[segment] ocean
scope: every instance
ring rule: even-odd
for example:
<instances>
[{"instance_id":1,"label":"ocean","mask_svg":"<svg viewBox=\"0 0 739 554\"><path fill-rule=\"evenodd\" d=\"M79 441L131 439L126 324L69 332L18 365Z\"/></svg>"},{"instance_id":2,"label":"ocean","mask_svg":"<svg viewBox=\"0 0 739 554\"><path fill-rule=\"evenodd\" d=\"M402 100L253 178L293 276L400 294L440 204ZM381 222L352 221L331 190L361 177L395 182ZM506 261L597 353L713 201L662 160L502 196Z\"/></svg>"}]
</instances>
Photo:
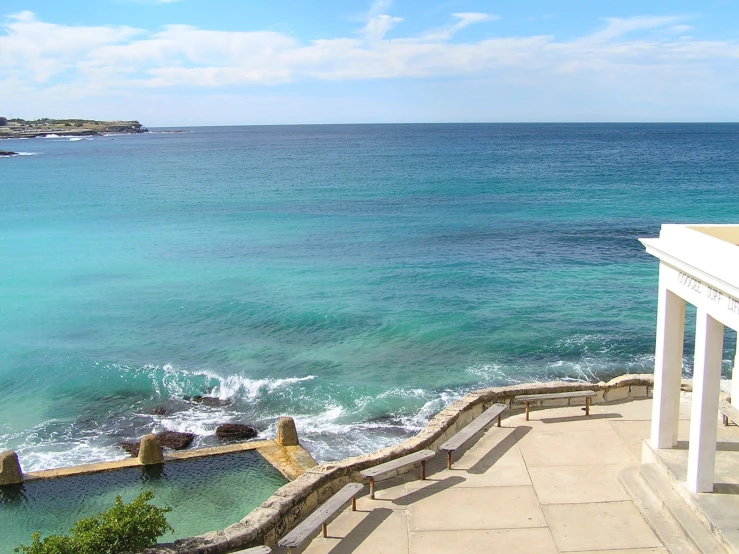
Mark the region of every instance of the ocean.
<instances>
[{"instance_id":1,"label":"ocean","mask_svg":"<svg viewBox=\"0 0 739 554\"><path fill-rule=\"evenodd\" d=\"M474 388L536 380L604 380L621 373L653 372L658 261L646 254L636 238L657 236L661 222L739 223L739 124L450 124L446 125L351 125L191 128L188 132L96 137L79 140L48 138L3 141L0 147L31 155L0 159L0 449L16 449L26 471L127 457L114 443L165 429L196 432L195 446L215 445L214 427L223 422L248 422L270 437L278 415L294 416L303 443L319 462L371 451L416 433L440 408ZM693 328L687 324L686 373L690 373ZM726 334L726 370L734 354L735 336ZM216 406L193 401L193 395L218 397Z\"/></svg>"}]
</instances>

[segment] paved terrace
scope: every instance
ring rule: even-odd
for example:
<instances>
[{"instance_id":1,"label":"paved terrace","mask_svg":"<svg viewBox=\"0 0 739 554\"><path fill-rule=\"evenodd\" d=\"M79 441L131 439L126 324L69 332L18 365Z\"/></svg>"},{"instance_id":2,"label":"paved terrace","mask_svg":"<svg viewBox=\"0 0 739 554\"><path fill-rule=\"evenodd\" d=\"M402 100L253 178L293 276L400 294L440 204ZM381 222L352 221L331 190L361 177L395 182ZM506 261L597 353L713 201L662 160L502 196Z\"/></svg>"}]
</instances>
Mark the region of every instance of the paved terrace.
<instances>
[{"instance_id":1,"label":"paved terrace","mask_svg":"<svg viewBox=\"0 0 739 554\"><path fill-rule=\"evenodd\" d=\"M617 481L617 474L623 467L640 464L642 441L649 436L652 399L593 405L589 419L578 406L532 410L530 422L520 413L503 420L503 428L492 427L461 455L457 454L452 470L446 470L443 452L430 462L428 480L420 481L418 470L377 484L377 500L371 501L367 494L358 499L358 512L344 511L328 527L329 538L315 538L304 551L310 554L376 554L512 552L531 554L555 554L559 552L614 554L668 554L666 550ZM689 402L684 399L681 406L680 435L687 437L690 410ZM739 440L739 427L720 428L718 434Z\"/></svg>"}]
</instances>

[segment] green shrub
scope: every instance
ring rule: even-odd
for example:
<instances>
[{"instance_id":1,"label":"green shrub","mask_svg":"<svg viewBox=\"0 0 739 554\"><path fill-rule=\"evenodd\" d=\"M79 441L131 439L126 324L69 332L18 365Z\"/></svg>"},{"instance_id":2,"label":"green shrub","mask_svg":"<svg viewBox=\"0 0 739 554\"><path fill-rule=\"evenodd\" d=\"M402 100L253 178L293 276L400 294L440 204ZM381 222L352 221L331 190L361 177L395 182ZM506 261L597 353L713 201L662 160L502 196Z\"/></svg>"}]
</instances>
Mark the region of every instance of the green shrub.
<instances>
[{"instance_id":1,"label":"green shrub","mask_svg":"<svg viewBox=\"0 0 739 554\"><path fill-rule=\"evenodd\" d=\"M114 506L98 515L80 520L74 526L68 535L52 535L41 541L39 532L32 534L32 542L30 546L21 545L14 551L26 554L117 554L127 552L135 552L154 545L157 539L166 532L173 530L164 517L172 508L160 508L148 503L154 496L153 491L145 491L129 504L124 504L120 497L116 497Z\"/></svg>"}]
</instances>

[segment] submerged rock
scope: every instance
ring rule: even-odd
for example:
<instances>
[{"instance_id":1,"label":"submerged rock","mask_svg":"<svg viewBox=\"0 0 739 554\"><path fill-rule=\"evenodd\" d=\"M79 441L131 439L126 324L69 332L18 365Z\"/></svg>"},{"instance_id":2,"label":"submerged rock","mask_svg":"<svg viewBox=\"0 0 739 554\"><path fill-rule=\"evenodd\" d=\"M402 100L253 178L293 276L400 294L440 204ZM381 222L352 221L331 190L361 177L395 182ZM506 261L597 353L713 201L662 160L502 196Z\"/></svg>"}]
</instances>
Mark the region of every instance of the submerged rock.
<instances>
[{"instance_id":1,"label":"submerged rock","mask_svg":"<svg viewBox=\"0 0 739 554\"><path fill-rule=\"evenodd\" d=\"M195 437L194 433L190 433L171 431L165 431L157 434L156 435L163 447L175 450L182 450L187 448L193 441Z\"/></svg>"},{"instance_id":2,"label":"submerged rock","mask_svg":"<svg viewBox=\"0 0 739 554\"><path fill-rule=\"evenodd\" d=\"M195 396L186 397L183 399L193 402L212 407L221 407L228 406L232 404L232 400L226 399L221 399L214 397L197 395Z\"/></svg>"},{"instance_id":3,"label":"submerged rock","mask_svg":"<svg viewBox=\"0 0 739 554\"><path fill-rule=\"evenodd\" d=\"M137 457L139 453L140 446L139 442L128 441L124 441L116 444L116 446L120 447L132 457Z\"/></svg>"},{"instance_id":4,"label":"submerged rock","mask_svg":"<svg viewBox=\"0 0 739 554\"><path fill-rule=\"evenodd\" d=\"M248 425L242 424L229 423L218 426L216 430L216 437L220 440L226 441L235 440L245 440L254 438L258 435L258 431L253 427Z\"/></svg>"},{"instance_id":5,"label":"submerged rock","mask_svg":"<svg viewBox=\"0 0 739 554\"><path fill-rule=\"evenodd\" d=\"M174 431L164 431L150 436L154 436L162 447L174 450L183 450L190 446L196 436L191 433L178 432ZM140 442L124 441L116 444L133 457L139 456L140 450Z\"/></svg>"}]
</instances>

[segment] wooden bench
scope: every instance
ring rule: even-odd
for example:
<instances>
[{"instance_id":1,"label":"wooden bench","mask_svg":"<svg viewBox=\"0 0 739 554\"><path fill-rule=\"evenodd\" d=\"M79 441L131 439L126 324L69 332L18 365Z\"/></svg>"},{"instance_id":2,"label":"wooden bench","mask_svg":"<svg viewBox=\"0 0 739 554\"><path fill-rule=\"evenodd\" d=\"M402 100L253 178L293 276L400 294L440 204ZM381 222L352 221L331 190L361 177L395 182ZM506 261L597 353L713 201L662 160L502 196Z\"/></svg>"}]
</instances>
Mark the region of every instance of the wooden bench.
<instances>
[{"instance_id":1,"label":"wooden bench","mask_svg":"<svg viewBox=\"0 0 739 554\"><path fill-rule=\"evenodd\" d=\"M574 392L552 393L525 395L516 396L514 400L517 402L525 402L526 408L526 421L529 421L530 406L530 402L545 400L580 398L585 398L585 413L588 417L590 414L590 399L598 394L594 391L572 391Z\"/></svg>"},{"instance_id":2,"label":"wooden bench","mask_svg":"<svg viewBox=\"0 0 739 554\"><path fill-rule=\"evenodd\" d=\"M258 546L242 550L237 551L231 554L270 554L272 550L269 546Z\"/></svg>"},{"instance_id":3,"label":"wooden bench","mask_svg":"<svg viewBox=\"0 0 739 554\"><path fill-rule=\"evenodd\" d=\"M486 410L463 429L446 442L441 445L440 449L446 451L447 455L447 469L451 469L453 453L465 443L491 423L497 416L497 426L501 427L501 415L508 407L503 404L494 404Z\"/></svg>"},{"instance_id":4,"label":"wooden bench","mask_svg":"<svg viewBox=\"0 0 739 554\"><path fill-rule=\"evenodd\" d=\"M433 458L435 456L435 452L431 450L422 450L405 456L367 469L360 472L361 477L369 478L370 482L370 498L375 499L375 477L393 471L411 464L421 461L421 479L426 480L426 460Z\"/></svg>"},{"instance_id":5,"label":"wooden bench","mask_svg":"<svg viewBox=\"0 0 739 554\"><path fill-rule=\"evenodd\" d=\"M343 507L345 503L351 500L352 504L352 510L356 512L356 495L363 490L364 485L357 483L349 483L315 510L290 532L278 541L278 547L287 548L290 554L311 536L312 532L321 524L323 536L327 538L327 520Z\"/></svg>"},{"instance_id":6,"label":"wooden bench","mask_svg":"<svg viewBox=\"0 0 739 554\"><path fill-rule=\"evenodd\" d=\"M727 401L721 401L719 404L719 409L722 414L723 425L727 426L730 420L739 425L739 410Z\"/></svg>"}]
</instances>

